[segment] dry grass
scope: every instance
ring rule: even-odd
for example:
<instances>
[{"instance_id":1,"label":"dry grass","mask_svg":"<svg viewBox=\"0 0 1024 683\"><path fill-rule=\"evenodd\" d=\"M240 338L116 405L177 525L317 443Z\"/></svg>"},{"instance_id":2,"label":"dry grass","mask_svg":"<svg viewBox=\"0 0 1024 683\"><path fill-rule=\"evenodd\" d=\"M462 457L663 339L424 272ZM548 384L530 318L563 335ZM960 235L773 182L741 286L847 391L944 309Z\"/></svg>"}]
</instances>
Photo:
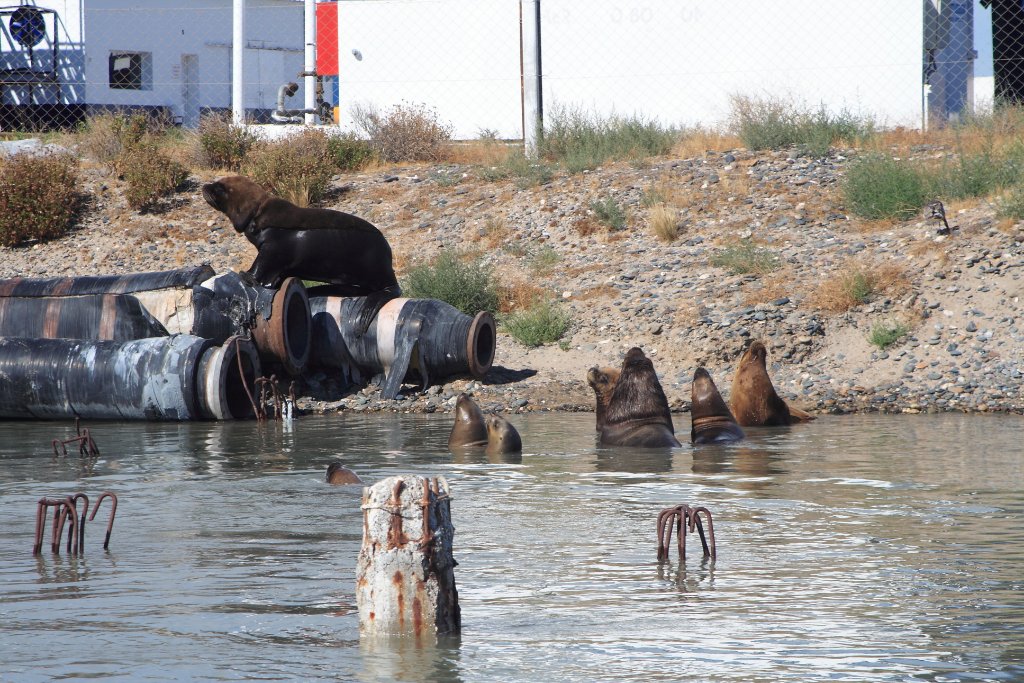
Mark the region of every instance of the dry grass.
<instances>
[{"instance_id":1,"label":"dry grass","mask_svg":"<svg viewBox=\"0 0 1024 683\"><path fill-rule=\"evenodd\" d=\"M784 297L788 297L800 286L794 268L787 266L771 274L760 279L760 287L746 290L745 301L747 305L755 305L763 303L769 303Z\"/></svg>"},{"instance_id":2,"label":"dry grass","mask_svg":"<svg viewBox=\"0 0 1024 683\"><path fill-rule=\"evenodd\" d=\"M949 263L949 256L946 243L942 242L936 242L932 240L921 240L913 243L908 249L908 253L916 258L925 257L933 261L938 265L943 266Z\"/></svg>"},{"instance_id":3,"label":"dry grass","mask_svg":"<svg viewBox=\"0 0 1024 683\"><path fill-rule=\"evenodd\" d=\"M573 299L580 301L585 301L604 298L615 298L618 294L618 290L610 284L603 284L574 294Z\"/></svg>"},{"instance_id":4,"label":"dry grass","mask_svg":"<svg viewBox=\"0 0 1024 683\"><path fill-rule=\"evenodd\" d=\"M883 264L850 263L832 276L822 281L811 297L810 303L821 310L837 313L846 311L867 302L877 294L886 293L895 294L910 285L902 268L896 264L889 263Z\"/></svg>"},{"instance_id":5,"label":"dry grass","mask_svg":"<svg viewBox=\"0 0 1024 683\"><path fill-rule=\"evenodd\" d=\"M672 150L672 154L681 158L690 158L702 156L709 151L723 152L727 150L741 148L742 144L738 137L712 130L701 130L694 131L683 136L677 141Z\"/></svg>"},{"instance_id":6,"label":"dry grass","mask_svg":"<svg viewBox=\"0 0 1024 683\"><path fill-rule=\"evenodd\" d=\"M510 279L498 287L498 309L500 313L508 313L521 310L527 310L550 297L550 292L528 281L521 279Z\"/></svg>"},{"instance_id":7,"label":"dry grass","mask_svg":"<svg viewBox=\"0 0 1024 683\"><path fill-rule=\"evenodd\" d=\"M572 228L582 237L587 237L596 235L602 232L605 228L595 218L588 216L584 216L573 221Z\"/></svg>"},{"instance_id":8,"label":"dry grass","mask_svg":"<svg viewBox=\"0 0 1024 683\"><path fill-rule=\"evenodd\" d=\"M491 215L485 217L481 236L478 232L477 239L483 241L488 249L496 249L512 239L512 232L507 220Z\"/></svg>"},{"instance_id":9,"label":"dry grass","mask_svg":"<svg viewBox=\"0 0 1024 683\"><path fill-rule=\"evenodd\" d=\"M447 147L445 161L452 163L471 165L497 166L506 162L513 149L518 149L519 145L506 143L500 140L482 139L473 141L454 142Z\"/></svg>"},{"instance_id":10,"label":"dry grass","mask_svg":"<svg viewBox=\"0 0 1024 683\"><path fill-rule=\"evenodd\" d=\"M662 241L668 243L674 242L678 235L678 219L677 212L663 204L658 204L651 208L649 212L649 222L652 231L657 238Z\"/></svg>"}]
</instances>

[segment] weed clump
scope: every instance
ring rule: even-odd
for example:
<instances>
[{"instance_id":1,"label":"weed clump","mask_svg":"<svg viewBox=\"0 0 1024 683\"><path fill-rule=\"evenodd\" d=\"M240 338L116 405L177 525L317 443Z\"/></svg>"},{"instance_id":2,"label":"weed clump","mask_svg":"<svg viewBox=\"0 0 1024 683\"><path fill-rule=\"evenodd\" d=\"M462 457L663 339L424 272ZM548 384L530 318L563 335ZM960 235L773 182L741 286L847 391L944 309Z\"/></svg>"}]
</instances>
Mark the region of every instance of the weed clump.
<instances>
[{"instance_id":1,"label":"weed clump","mask_svg":"<svg viewBox=\"0 0 1024 683\"><path fill-rule=\"evenodd\" d=\"M194 139L193 157L198 165L206 168L238 171L249 152L259 144L259 137L246 127L233 124L229 116L225 114L208 114L201 117Z\"/></svg>"},{"instance_id":2,"label":"weed clump","mask_svg":"<svg viewBox=\"0 0 1024 683\"><path fill-rule=\"evenodd\" d=\"M595 168L610 160L626 160L638 163L649 157L669 153L679 139L680 133L676 128L662 126L655 121L636 117L630 117L589 115L581 110L556 106L546 118L545 127L538 146L539 156L558 163L569 173L576 173Z\"/></svg>"},{"instance_id":3,"label":"weed clump","mask_svg":"<svg viewBox=\"0 0 1024 683\"><path fill-rule=\"evenodd\" d=\"M710 262L712 266L724 268L733 274L742 274L751 273L762 275L769 273L779 268L779 258L770 250L759 246L747 239L725 247L719 250L711 257Z\"/></svg>"},{"instance_id":4,"label":"weed clump","mask_svg":"<svg viewBox=\"0 0 1024 683\"><path fill-rule=\"evenodd\" d=\"M873 134L874 122L869 118L857 116L845 110L833 113L823 106L813 109L779 98L761 98L739 95L734 95L731 99L731 126L745 146L753 150L776 149L796 146L801 153L820 158L827 154L831 145L838 143L852 144Z\"/></svg>"},{"instance_id":5,"label":"weed clump","mask_svg":"<svg viewBox=\"0 0 1024 683\"><path fill-rule=\"evenodd\" d=\"M571 321L569 314L553 301L547 299L534 304L530 308L509 314L503 319L502 324L506 332L516 340L528 347L535 347L555 342L561 339L569 329Z\"/></svg>"},{"instance_id":6,"label":"weed clump","mask_svg":"<svg viewBox=\"0 0 1024 683\"><path fill-rule=\"evenodd\" d=\"M127 202L132 209L141 210L151 208L162 198L171 194L188 178L189 170L175 161L161 151L153 140L145 138L125 149L117 163L121 176L126 183L125 196Z\"/></svg>"},{"instance_id":7,"label":"weed clump","mask_svg":"<svg viewBox=\"0 0 1024 683\"><path fill-rule=\"evenodd\" d=\"M433 262L413 267L403 278L402 289L404 295L415 298L430 298L443 300L469 316L481 311L496 312L499 302L498 287L488 267L479 260L468 260L451 250L443 250Z\"/></svg>"},{"instance_id":8,"label":"weed clump","mask_svg":"<svg viewBox=\"0 0 1024 683\"><path fill-rule=\"evenodd\" d=\"M627 219L626 212L613 197L608 197L602 200L595 200L590 203L590 207L598 221L614 232L625 228Z\"/></svg>"},{"instance_id":9,"label":"weed clump","mask_svg":"<svg viewBox=\"0 0 1024 683\"><path fill-rule=\"evenodd\" d=\"M0 245L13 246L32 239L47 239L63 235L71 229L78 206L78 160L69 153L34 154L24 152L0 159Z\"/></svg>"},{"instance_id":10,"label":"weed clump","mask_svg":"<svg viewBox=\"0 0 1024 683\"><path fill-rule=\"evenodd\" d=\"M848 173L844 188L846 201L851 211L860 217L872 220L891 218L905 220L914 216L923 205L928 195L926 186L921 174L917 170L886 155L873 155L863 157L852 165Z\"/></svg>"},{"instance_id":11,"label":"weed clump","mask_svg":"<svg viewBox=\"0 0 1024 683\"><path fill-rule=\"evenodd\" d=\"M901 268L890 264L880 265L852 264L840 271L836 276L822 282L812 298L815 305L824 310L832 312L843 312L857 306L868 302L876 295L883 292L897 289L907 283Z\"/></svg>"},{"instance_id":12,"label":"weed clump","mask_svg":"<svg viewBox=\"0 0 1024 683\"><path fill-rule=\"evenodd\" d=\"M886 321L872 326L868 339L869 343L876 346L880 349L884 350L906 336L909 332L909 328L901 322L893 321Z\"/></svg>"},{"instance_id":13,"label":"weed clump","mask_svg":"<svg viewBox=\"0 0 1024 683\"><path fill-rule=\"evenodd\" d=\"M321 130L306 129L289 137L260 144L251 152L242 165L242 172L274 194L302 207L313 205L320 201L326 192L334 172L330 153L329 136Z\"/></svg>"},{"instance_id":14,"label":"weed clump","mask_svg":"<svg viewBox=\"0 0 1024 683\"><path fill-rule=\"evenodd\" d=\"M127 152L146 137L160 134L166 128L161 122L144 113L138 112L114 111L101 113L91 117L82 123L78 131L79 147L83 153L117 173L121 171L119 164L124 159Z\"/></svg>"},{"instance_id":15,"label":"weed clump","mask_svg":"<svg viewBox=\"0 0 1024 683\"><path fill-rule=\"evenodd\" d=\"M367 134L372 149L381 160L387 162L412 161L439 161L443 159L452 136L453 126L440 121L436 111L423 104L402 103L394 106L384 113L371 106L357 104L353 106L352 113L355 124Z\"/></svg>"},{"instance_id":16,"label":"weed clump","mask_svg":"<svg viewBox=\"0 0 1024 683\"><path fill-rule=\"evenodd\" d=\"M652 230L656 237L662 241L668 243L674 242L678 235L678 224L676 212L669 208L664 204L657 204L650 209L649 214L649 219Z\"/></svg>"}]
</instances>

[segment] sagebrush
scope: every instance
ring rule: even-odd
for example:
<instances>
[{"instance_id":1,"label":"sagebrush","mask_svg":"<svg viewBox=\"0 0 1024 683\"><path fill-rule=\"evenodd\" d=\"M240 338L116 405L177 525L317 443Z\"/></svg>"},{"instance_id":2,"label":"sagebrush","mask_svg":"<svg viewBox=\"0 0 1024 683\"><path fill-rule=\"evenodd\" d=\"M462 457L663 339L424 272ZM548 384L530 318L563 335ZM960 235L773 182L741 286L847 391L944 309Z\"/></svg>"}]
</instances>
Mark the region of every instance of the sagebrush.
<instances>
[{"instance_id":1,"label":"sagebrush","mask_svg":"<svg viewBox=\"0 0 1024 683\"><path fill-rule=\"evenodd\" d=\"M63 235L72 228L79 203L78 182L79 163L76 157L68 153L37 154L26 152L0 158L0 244L13 247L27 240L52 238Z\"/></svg>"}]
</instances>

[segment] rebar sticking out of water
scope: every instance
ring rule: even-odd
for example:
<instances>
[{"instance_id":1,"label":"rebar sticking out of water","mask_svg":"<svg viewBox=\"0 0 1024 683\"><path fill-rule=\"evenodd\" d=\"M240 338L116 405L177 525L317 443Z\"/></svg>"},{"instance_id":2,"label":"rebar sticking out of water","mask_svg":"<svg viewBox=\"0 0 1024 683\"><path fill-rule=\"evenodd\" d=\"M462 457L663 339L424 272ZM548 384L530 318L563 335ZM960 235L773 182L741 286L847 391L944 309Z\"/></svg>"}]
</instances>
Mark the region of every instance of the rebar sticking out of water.
<instances>
[{"instance_id":1,"label":"rebar sticking out of water","mask_svg":"<svg viewBox=\"0 0 1024 683\"><path fill-rule=\"evenodd\" d=\"M716 545L712 517L710 511L705 507L691 507L685 503L661 510L657 522L658 549L657 560L667 560L671 541L673 524L676 529L679 561L685 561L686 550L685 545L687 530L691 533L696 530L700 537L704 558L716 559ZM699 513L703 513L707 521L708 532L706 537Z\"/></svg>"}]
</instances>

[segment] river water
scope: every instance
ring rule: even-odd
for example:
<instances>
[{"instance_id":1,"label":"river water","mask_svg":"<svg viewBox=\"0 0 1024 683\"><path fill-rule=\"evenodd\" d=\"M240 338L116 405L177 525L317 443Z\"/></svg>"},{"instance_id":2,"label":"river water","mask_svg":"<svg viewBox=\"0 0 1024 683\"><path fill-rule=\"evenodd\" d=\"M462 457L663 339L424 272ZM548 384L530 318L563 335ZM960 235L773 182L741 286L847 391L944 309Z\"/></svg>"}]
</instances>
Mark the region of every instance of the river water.
<instances>
[{"instance_id":1,"label":"river water","mask_svg":"<svg viewBox=\"0 0 1024 683\"><path fill-rule=\"evenodd\" d=\"M320 416L299 418L289 432L276 423L89 424L102 455L94 461L53 456L49 440L74 435L70 423L0 423L0 681L46 680L672 681L957 681L1024 680L1024 419L1014 416L835 416L801 426L753 431L745 443L647 452L595 448L592 414L511 416L524 438L524 455L499 459L448 454L449 416ZM353 576L362 533L359 487L328 487L322 477L331 459L341 459L369 482L398 473L446 476L451 488L463 635L427 648L401 641L360 641ZM87 527L84 556L31 555L37 499L83 491L93 499L107 489L121 498L109 552L102 549L107 508ZM655 523L660 509L680 503L707 506L714 516L719 557L705 561L693 536L685 563L656 561Z\"/></svg>"}]
</instances>

